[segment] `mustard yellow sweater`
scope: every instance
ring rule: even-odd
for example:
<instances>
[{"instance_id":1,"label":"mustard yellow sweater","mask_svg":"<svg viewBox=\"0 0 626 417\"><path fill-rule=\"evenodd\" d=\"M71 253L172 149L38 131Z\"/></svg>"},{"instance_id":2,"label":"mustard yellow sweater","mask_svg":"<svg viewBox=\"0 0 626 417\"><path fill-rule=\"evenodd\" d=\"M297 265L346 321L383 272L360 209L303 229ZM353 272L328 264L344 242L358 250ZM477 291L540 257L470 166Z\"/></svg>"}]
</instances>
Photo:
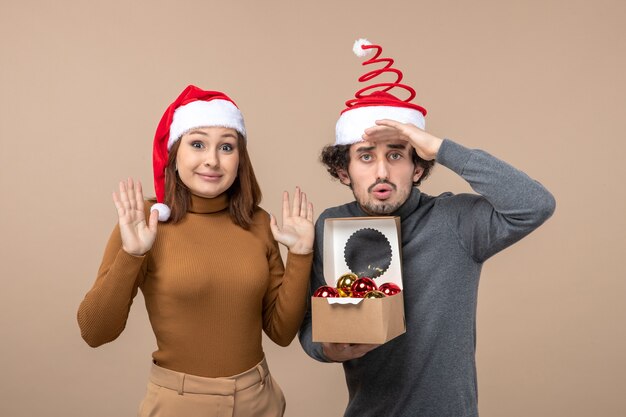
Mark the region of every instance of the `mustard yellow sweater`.
<instances>
[{"instance_id":1,"label":"mustard yellow sweater","mask_svg":"<svg viewBox=\"0 0 626 417\"><path fill-rule=\"evenodd\" d=\"M275 342L282 346L288 345L297 333L305 311L312 256L289 253L284 267L277 244L270 231L268 214L260 208L256 210L251 228L247 231L232 222L228 212L228 198L224 195L211 199L192 197L191 209L182 221L176 224L159 223L156 240L151 250L143 256L131 256L123 250L118 226L113 230L94 284L79 306L78 321L83 339L91 346L95 347L116 339L124 329L133 299L141 288L157 344L153 357L157 364L168 369L200 376L215 377L235 375L252 367L262 359L262 329Z\"/></svg>"}]
</instances>

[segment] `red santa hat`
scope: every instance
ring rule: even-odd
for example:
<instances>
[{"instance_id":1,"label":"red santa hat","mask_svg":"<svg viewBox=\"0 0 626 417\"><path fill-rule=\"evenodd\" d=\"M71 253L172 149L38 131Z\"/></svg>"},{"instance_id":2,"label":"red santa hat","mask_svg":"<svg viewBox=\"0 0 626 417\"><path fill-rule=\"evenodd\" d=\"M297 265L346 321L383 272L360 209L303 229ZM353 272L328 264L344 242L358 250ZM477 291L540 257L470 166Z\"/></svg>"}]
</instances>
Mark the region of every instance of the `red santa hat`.
<instances>
[{"instance_id":1,"label":"red santa hat","mask_svg":"<svg viewBox=\"0 0 626 417\"><path fill-rule=\"evenodd\" d=\"M154 182L157 203L152 206L151 210L157 209L159 213L159 221L166 221L170 215L170 208L164 204L165 196L165 170L168 161L169 151L174 143L180 139L187 132L195 128L217 126L235 129L246 138L246 133L242 114L232 99L223 93L216 91L205 91L193 85L188 85L174 102L169 105L162 117L156 131L153 146L153 160Z\"/></svg>"},{"instance_id":2,"label":"red santa hat","mask_svg":"<svg viewBox=\"0 0 626 417\"><path fill-rule=\"evenodd\" d=\"M396 82L380 82L365 87L356 92L354 99L346 101L346 107L341 113L336 125L336 138L335 145L345 145L360 142L365 129L375 126L375 120L389 119L404 123L411 123L424 130L426 109L410 102L415 96L415 90L409 86L400 83L403 77L402 71L392 67L394 60L390 58L379 58L383 48L364 39L359 39L354 43L353 50L357 56L363 57L369 54L372 49L376 49L376 55L361 64L366 65L381 63L386 63L384 67L371 70L360 77L358 82L365 82L385 73L392 73L396 75ZM409 92L409 97L403 100L387 92L394 88L400 88Z\"/></svg>"}]
</instances>

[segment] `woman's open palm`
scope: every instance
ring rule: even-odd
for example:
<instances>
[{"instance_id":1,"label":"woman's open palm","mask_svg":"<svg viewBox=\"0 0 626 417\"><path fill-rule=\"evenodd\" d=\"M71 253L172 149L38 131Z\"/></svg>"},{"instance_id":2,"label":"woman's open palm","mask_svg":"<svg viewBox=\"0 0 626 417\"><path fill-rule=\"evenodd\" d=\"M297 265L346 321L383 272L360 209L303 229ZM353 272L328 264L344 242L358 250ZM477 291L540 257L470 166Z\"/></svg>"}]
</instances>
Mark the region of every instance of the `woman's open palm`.
<instances>
[{"instance_id":1,"label":"woman's open palm","mask_svg":"<svg viewBox=\"0 0 626 417\"><path fill-rule=\"evenodd\" d=\"M313 207L311 203L307 201L306 195L297 187L294 194L294 198L290 208L289 195L287 192L283 192L282 228L277 223L276 218L272 215L270 225L274 238L279 242L288 247L290 252L301 254L307 254L311 252L313 247L314 234L313 213Z\"/></svg>"},{"instance_id":2,"label":"woman's open palm","mask_svg":"<svg viewBox=\"0 0 626 417\"><path fill-rule=\"evenodd\" d=\"M150 250L156 238L158 218L158 213L155 209L151 212L147 224L144 209L144 202L141 183L130 178L126 181L119 182L119 194L113 191L113 200L117 209L119 226L124 251L132 255L141 256Z\"/></svg>"}]
</instances>

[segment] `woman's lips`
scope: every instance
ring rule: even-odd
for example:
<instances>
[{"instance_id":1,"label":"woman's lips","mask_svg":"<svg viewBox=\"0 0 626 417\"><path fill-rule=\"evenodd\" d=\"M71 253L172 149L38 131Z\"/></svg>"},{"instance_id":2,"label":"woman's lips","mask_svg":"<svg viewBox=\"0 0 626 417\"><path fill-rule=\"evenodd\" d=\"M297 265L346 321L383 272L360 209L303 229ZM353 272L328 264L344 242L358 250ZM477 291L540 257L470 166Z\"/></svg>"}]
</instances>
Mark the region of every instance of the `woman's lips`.
<instances>
[{"instance_id":1,"label":"woman's lips","mask_svg":"<svg viewBox=\"0 0 626 417\"><path fill-rule=\"evenodd\" d=\"M215 182L220 180L222 176L221 174L213 173L197 173L198 176L202 179L206 181Z\"/></svg>"}]
</instances>

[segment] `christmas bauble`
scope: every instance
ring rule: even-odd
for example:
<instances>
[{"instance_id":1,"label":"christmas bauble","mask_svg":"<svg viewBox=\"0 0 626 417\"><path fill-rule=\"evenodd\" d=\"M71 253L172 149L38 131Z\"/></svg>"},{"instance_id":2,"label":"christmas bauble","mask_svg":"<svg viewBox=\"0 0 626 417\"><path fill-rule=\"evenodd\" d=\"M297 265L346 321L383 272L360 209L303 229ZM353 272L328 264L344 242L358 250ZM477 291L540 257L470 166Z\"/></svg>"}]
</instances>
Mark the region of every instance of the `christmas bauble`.
<instances>
[{"instance_id":1,"label":"christmas bauble","mask_svg":"<svg viewBox=\"0 0 626 417\"><path fill-rule=\"evenodd\" d=\"M325 285L320 287L314 292L313 297L332 298L340 297L338 292L337 289L334 288L330 286Z\"/></svg>"},{"instance_id":2,"label":"christmas bauble","mask_svg":"<svg viewBox=\"0 0 626 417\"><path fill-rule=\"evenodd\" d=\"M401 288L397 285L393 283L389 282L380 285L378 289L382 292L387 296L391 296L401 292Z\"/></svg>"},{"instance_id":3,"label":"christmas bauble","mask_svg":"<svg viewBox=\"0 0 626 417\"><path fill-rule=\"evenodd\" d=\"M351 287L352 296L358 298L363 298L368 291L376 290L377 288L376 284L371 278L367 277L361 277L354 281Z\"/></svg>"},{"instance_id":4,"label":"christmas bauble","mask_svg":"<svg viewBox=\"0 0 626 417\"><path fill-rule=\"evenodd\" d=\"M378 290L372 290L365 294L366 295L362 298L383 298L387 296L382 292Z\"/></svg>"},{"instance_id":5,"label":"christmas bauble","mask_svg":"<svg viewBox=\"0 0 626 417\"><path fill-rule=\"evenodd\" d=\"M351 291L352 284L358 279L357 275L353 273L346 273L341 276L337 281L336 287L341 297L351 297L352 292Z\"/></svg>"}]
</instances>

